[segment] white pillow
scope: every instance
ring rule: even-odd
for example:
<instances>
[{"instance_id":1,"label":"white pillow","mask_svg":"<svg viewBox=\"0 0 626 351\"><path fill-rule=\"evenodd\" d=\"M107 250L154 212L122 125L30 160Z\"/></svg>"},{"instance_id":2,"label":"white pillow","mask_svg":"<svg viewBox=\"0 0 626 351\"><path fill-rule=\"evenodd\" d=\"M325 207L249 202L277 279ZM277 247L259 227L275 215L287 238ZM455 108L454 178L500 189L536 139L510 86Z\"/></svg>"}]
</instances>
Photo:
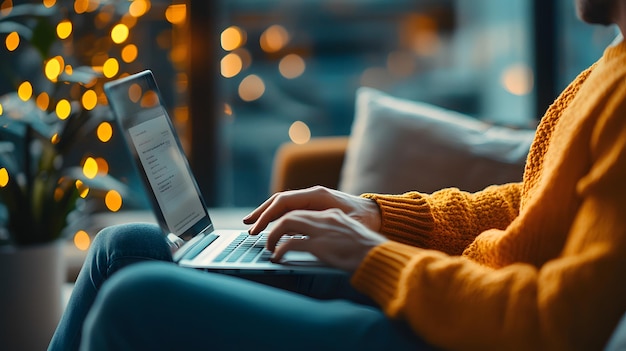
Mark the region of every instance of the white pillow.
<instances>
[{"instance_id":1,"label":"white pillow","mask_svg":"<svg viewBox=\"0 0 626 351\"><path fill-rule=\"evenodd\" d=\"M534 130L518 130L490 125L468 116L428 104L396 98L371 88L362 87L357 92L355 116L338 189L353 194L359 194L367 192L397 194L413 190L429 192L452 186L469 191L478 191L489 185L521 181L526 157L534 135Z\"/></svg>"}]
</instances>

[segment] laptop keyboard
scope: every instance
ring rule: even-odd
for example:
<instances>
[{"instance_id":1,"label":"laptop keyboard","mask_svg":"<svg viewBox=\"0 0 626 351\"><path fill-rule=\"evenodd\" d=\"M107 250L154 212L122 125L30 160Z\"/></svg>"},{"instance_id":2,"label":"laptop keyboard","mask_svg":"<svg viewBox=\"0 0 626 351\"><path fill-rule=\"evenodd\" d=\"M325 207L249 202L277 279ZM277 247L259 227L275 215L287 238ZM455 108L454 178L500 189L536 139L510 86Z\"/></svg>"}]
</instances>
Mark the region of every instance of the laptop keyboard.
<instances>
[{"instance_id":1,"label":"laptop keyboard","mask_svg":"<svg viewBox=\"0 0 626 351\"><path fill-rule=\"evenodd\" d=\"M268 237L263 233L253 236L245 232L243 232L234 240L215 258L214 262L226 262L230 263L237 262L247 263L256 262L266 262L270 261L272 253L265 248L265 244Z\"/></svg>"},{"instance_id":2,"label":"laptop keyboard","mask_svg":"<svg viewBox=\"0 0 626 351\"><path fill-rule=\"evenodd\" d=\"M214 259L214 262L222 262L233 263L237 262L242 263L265 262L269 262L273 253L264 248L267 240L267 234L263 233L256 235L250 235L246 232L242 232ZM296 235L292 236L284 235L279 241L277 245L293 238L302 238L302 235Z\"/></svg>"}]
</instances>

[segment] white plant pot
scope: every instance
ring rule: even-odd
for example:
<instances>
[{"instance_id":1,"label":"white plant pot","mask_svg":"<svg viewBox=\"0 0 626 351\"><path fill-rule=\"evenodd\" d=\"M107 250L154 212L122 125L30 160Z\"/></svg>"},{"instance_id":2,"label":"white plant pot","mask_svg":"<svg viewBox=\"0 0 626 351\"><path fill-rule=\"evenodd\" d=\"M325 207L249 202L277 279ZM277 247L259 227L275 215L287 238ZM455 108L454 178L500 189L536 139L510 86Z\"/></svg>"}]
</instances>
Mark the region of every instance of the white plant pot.
<instances>
[{"instance_id":1,"label":"white plant pot","mask_svg":"<svg viewBox=\"0 0 626 351\"><path fill-rule=\"evenodd\" d=\"M63 307L62 298L62 291L65 275L63 253L64 241L56 241L48 244L37 245L22 247L0 247L0 348L7 351L30 350L46 350L61 315Z\"/></svg>"}]
</instances>

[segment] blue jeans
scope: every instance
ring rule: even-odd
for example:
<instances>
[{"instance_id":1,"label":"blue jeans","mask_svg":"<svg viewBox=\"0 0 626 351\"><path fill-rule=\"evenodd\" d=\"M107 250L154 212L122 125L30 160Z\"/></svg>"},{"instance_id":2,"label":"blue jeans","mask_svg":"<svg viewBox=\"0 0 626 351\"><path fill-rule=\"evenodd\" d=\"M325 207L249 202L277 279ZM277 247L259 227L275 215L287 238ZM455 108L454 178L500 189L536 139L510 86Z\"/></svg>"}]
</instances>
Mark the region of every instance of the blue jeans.
<instances>
[{"instance_id":1,"label":"blue jeans","mask_svg":"<svg viewBox=\"0 0 626 351\"><path fill-rule=\"evenodd\" d=\"M385 349L402 350L431 349L412 332L404 322L389 320L380 309L368 304L362 297L339 284L331 283L321 277L316 281L302 280L297 284L288 283L287 289L268 286L268 284L283 287L281 282L271 281L261 284L241 278L178 267L173 263L169 249L158 227L150 224L130 224L107 228L97 235L79 275L69 303L50 344L49 350L76 350L80 348L90 350L107 350L240 349L247 347L276 350L309 349L376 350ZM337 292L338 299L332 299L329 286L340 286Z\"/></svg>"}]
</instances>

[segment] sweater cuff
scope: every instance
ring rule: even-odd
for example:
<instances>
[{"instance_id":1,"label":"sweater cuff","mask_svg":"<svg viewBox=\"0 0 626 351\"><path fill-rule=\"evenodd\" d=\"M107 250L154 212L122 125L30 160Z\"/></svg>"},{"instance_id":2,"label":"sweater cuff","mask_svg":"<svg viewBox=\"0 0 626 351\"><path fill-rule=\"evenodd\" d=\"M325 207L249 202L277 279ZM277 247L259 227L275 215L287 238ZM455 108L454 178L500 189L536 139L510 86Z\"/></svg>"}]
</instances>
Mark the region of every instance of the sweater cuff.
<instances>
[{"instance_id":1,"label":"sweater cuff","mask_svg":"<svg viewBox=\"0 0 626 351\"><path fill-rule=\"evenodd\" d=\"M361 197L374 200L378 205L381 212L381 233L391 239L402 242L413 242L420 237L427 241L434 227L434 220L430 206L425 196L417 192L410 192L400 195L386 195L366 193L361 195Z\"/></svg>"},{"instance_id":2,"label":"sweater cuff","mask_svg":"<svg viewBox=\"0 0 626 351\"><path fill-rule=\"evenodd\" d=\"M356 289L370 297L379 304L390 317L396 317L402 300L404 301L406 293L406 284L402 283L402 278L404 270L409 265L409 261L415 258L416 254L423 250L415 247L392 241L388 241L372 249L358 268L354 273L351 279L351 283Z\"/></svg>"}]
</instances>

